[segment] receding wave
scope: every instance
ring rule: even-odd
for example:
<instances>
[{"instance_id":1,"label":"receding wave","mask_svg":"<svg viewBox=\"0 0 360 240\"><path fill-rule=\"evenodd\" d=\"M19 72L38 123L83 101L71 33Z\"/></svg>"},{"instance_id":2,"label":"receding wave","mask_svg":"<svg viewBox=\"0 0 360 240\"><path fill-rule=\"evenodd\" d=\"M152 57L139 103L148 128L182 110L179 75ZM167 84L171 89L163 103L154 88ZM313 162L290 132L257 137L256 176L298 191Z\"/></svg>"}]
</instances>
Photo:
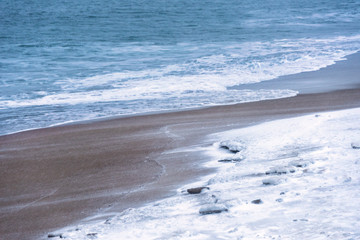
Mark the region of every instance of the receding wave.
<instances>
[{"instance_id":1,"label":"receding wave","mask_svg":"<svg viewBox=\"0 0 360 240\"><path fill-rule=\"evenodd\" d=\"M55 84L63 90L45 96L37 95L31 97L15 96L10 100L3 99L0 103L0 108L8 108L57 104L64 105L70 105L86 103L128 101L140 99L182 99L190 98L194 100L200 92L214 101L209 104L218 104L220 99L211 97L211 95L227 95L235 97L231 101L243 101L236 95L229 93L227 89L233 86L253 83L270 80L280 76L315 70L325 67L343 59L347 55L360 50L360 35L349 37L337 37L329 39L285 39L266 42L253 42L205 45L198 46L198 51L202 52L207 49L209 53L177 64L171 64L159 67L134 71L128 71L110 73L82 78L70 78L59 80ZM183 46L185 52L195 46L189 44ZM194 96L189 96L191 91ZM153 51L159 51L158 47Z\"/></svg>"}]
</instances>

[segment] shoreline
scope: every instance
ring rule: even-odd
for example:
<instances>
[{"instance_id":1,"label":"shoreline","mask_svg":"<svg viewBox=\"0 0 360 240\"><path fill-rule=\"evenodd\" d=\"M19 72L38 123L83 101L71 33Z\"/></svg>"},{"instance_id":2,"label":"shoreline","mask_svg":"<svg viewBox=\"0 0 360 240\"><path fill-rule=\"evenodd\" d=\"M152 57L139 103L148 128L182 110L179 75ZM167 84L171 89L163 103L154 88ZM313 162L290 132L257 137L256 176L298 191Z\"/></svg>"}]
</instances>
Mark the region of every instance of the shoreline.
<instances>
[{"instance_id":1,"label":"shoreline","mask_svg":"<svg viewBox=\"0 0 360 240\"><path fill-rule=\"evenodd\" d=\"M128 117L74 125L61 126L24 132L0 137L1 152L0 159L2 164L1 173L1 196L6 196L1 199L2 224L0 234L8 239L31 239L46 238L48 233L101 214L105 216L173 195L180 186L210 173L213 169L205 169L201 164L206 162L206 157L199 152L185 152L180 150L209 145L204 139L207 135L226 130L245 127L267 121L312 113L360 107L360 89L351 89L319 94L303 94L290 98L223 106L218 106L186 111Z\"/></svg>"},{"instance_id":2,"label":"shoreline","mask_svg":"<svg viewBox=\"0 0 360 240\"><path fill-rule=\"evenodd\" d=\"M335 63L314 71L304 72L288 75L281 76L274 79L264 81L257 83L246 84L230 87L229 89L243 90L276 89L290 89L298 92L298 95L303 94L325 93L340 90L344 90L356 88L360 88L360 80L357 76L358 69L360 66L360 51L352 54L345 56L343 60L335 61ZM92 119L82 120L70 120L65 122L53 124L46 127L25 129L0 135L0 137L30 131L70 125L85 124L96 122L106 121L115 119L128 118L140 116L154 115L175 112L180 112L197 110L214 107L249 103L247 102L238 103L218 104L204 106L192 107L181 109L171 109L159 110L148 112L142 112L129 114L109 116ZM345 76L346 80L345 83L338 80L340 76ZM317 84L310 84L312 80ZM270 99L270 100L281 99L281 98ZM268 101L266 100L258 100L261 101ZM305 82L309 84L304 84Z\"/></svg>"}]
</instances>

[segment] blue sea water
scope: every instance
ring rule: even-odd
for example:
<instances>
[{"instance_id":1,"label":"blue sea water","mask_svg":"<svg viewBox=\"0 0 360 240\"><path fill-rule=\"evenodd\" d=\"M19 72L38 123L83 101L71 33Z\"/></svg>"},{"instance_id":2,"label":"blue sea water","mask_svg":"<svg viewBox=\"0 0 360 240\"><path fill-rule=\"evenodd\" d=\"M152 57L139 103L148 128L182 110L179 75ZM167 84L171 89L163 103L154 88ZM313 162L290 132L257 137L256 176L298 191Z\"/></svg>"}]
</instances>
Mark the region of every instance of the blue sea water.
<instances>
[{"instance_id":1,"label":"blue sea water","mask_svg":"<svg viewBox=\"0 0 360 240\"><path fill-rule=\"evenodd\" d=\"M236 90L235 86L267 81L283 75L315 70L332 64L350 54L360 50L360 0L303 1L281 0L268 1L252 0L152 0L110 1L90 0L31 0L27 1L13 0L0 0L0 135L35 128L39 128L61 123L119 115L165 110L172 110L219 104L226 104L292 96L298 93L294 89Z\"/></svg>"}]
</instances>

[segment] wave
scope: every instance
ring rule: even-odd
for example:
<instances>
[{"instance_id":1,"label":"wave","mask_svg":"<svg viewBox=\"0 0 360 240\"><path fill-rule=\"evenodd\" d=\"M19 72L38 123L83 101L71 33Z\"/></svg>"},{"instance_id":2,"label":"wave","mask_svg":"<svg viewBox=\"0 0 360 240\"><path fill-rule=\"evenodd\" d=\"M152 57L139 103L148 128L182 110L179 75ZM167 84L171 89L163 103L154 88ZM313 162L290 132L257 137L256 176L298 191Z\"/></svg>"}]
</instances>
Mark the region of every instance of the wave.
<instances>
[{"instance_id":1,"label":"wave","mask_svg":"<svg viewBox=\"0 0 360 240\"><path fill-rule=\"evenodd\" d=\"M245 84L249 84L269 80L286 75L315 70L331 65L340 60L344 60L344 56L357 52L360 48L360 34L349 37L338 37L327 39L286 39L263 42L249 42L241 43L202 45L198 46L198 51L201 56L175 64L170 64L156 68L149 68L140 70L116 72L83 78L71 78L60 80L54 84L62 90L45 96L37 95L32 98L24 95L14 96L10 99L0 100L0 108L7 108L58 104L71 105L85 103L128 101L144 99L188 98L189 93L201 92L210 96L216 94L225 95L229 87ZM194 48L192 44L182 45L184 53ZM168 45L164 49L171 49ZM155 51L160 50L156 47ZM235 96L234 101L238 100Z\"/></svg>"}]
</instances>

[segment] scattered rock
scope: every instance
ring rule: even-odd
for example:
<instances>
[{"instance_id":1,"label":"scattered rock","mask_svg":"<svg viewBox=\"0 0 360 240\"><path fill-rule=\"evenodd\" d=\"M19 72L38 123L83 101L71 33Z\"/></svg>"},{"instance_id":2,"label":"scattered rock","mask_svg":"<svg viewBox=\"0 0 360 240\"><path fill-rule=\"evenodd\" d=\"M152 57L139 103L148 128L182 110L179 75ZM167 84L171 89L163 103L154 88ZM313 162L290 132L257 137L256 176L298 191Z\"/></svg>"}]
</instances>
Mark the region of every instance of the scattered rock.
<instances>
[{"instance_id":1,"label":"scattered rock","mask_svg":"<svg viewBox=\"0 0 360 240\"><path fill-rule=\"evenodd\" d=\"M271 168L270 169L270 170L265 172L266 175L269 175L274 174L279 175L291 173L294 173L295 171L294 169L286 167L273 167Z\"/></svg>"},{"instance_id":2,"label":"scattered rock","mask_svg":"<svg viewBox=\"0 0 360 240\"><path fill-rule=\"evenodd\" d=\"M228 210L224 205L220 204L213 204L202 207L199 211L199 213L202 215L215 214L223 212L227 212Z\"/></svg>"},{"instance_id":3,"label":"scattered rock","mask_svg":"<svg viewBox=\"0 0 360 240\"><path fill-rule=\"evenodd\" d=\"M237 158L229 158L218 160L218 162L233 163L242 161L244 158L239 158L241 157Z\"/></svg>"},{"instance_id":4,"label":"scattered rock","mask_svg":"<svg viewBox=\"0 0 360 240\"><path fill-rule=\"evenodd\" d=\"M360 149L360 143L351 143L351 147L354 149Z\"/></svg>"},{"instance_id":5,"label":"scattered rock","mask_svg":"<svg viewBox=\"0 0 360 240\"><path fill-rule=\"evenodd\" d=\"M215 204L218 203L219 199L214 195L211 196L213 201L214 201Z\"/></svg>"},{"instance_id":6,"label":"scattered rock","mask_svg":"<svg viewBox=\"0 0 360 240\"><path fill-rule=\"evenodd\" d=\"M207 187L195 187L197 188L193 188L187 189L187 192L190 194L198 194L202 192L202 190L206 189L208 190L211 188Z\"/></svg>"},{"instance_id":7,"label":"scattered rock","mask_svg":"<svg viewBox=\"0 0 360 240\"><path fill-rule=\"evenodd\" d=\"M55 237L63 238L62 233L49 233L48 236L48 238L57 238Z\"/></svg>"},{"instance_id":8,"label":"scattered rock","mask_svg":"<svg viewBox=\"0 0 360 240\"><path fill-rule=\"evenodd\" d=\"M277 185L281 182L280 181L279 179L269 178L271 179L266 179L262 180L263 185Z\"/></svg>"},{"instance_id":9,"label":"scattered rock","mask_svg":"<svg viewBox=\"0 0 360 240\"><path fill-rule=\"evenodd\" d=\"M260 199L256 199L256 200L251 201L251 203L256 204L261 204L264 202Z\"/></svg>"},{"instance_id":10,"label":"scattered rock","mask_svg":"<svg viewBox=\"0 0 360 240\"><path fill-rule=\"evenodd\" d=\"M345 183L353 181L352 180L352 178L351 177L347 177L343 182Z\"/></svg>"},{"instance_id":11,"label":"scattered rock","mask_svg":"<svg viewBox=\"0 0 360 240\"><path fill-rule=\"evenodd\" d=\"M308 222L308 219L293 219L294 222L300 221L304 222Z\"/></svg>"},{"instance_id":12,"label":"scattered rock","mask_svg":"<svg viewBox=\"0 0 360 240\"><path fill-rule=\"evenodd\" d=\"M91 239L93 239L97 238L97 233L88 233L86 236Z\"/></svg>"},{"instance_id":13,"label":"scattered rock","mask_svg":"<svg viewBox=\"0 0 360 240\"><path fill-rule=\"evenodd\" d=\"M293 161L289 163L289 166L293 166L299 168L303 168L309 165L309 162L301 160L296 160L298 161Z\"/></svg>"},{"instance_id":14,"label":"scattered rock","mask_svg":"<svg viewBox=\"0 0 360 240\"><path fill-rule=\"evenodd\" d=\"M285 195L285 192L281 192L280 195Z\"/></svg>"},{"instance_id":15,"label":"scattered rock","mask_svg":"<svg viewBox=\"0 0 360 240\"><path fill-rule=\"evenodd\" d=\"M242 142L235 141L229 140L228 141L224 141L219 143L220 148L223 148L228 150L233 153L237 153L244 150L245 148L245 147Z\"/></svg>"}]
</instances>

